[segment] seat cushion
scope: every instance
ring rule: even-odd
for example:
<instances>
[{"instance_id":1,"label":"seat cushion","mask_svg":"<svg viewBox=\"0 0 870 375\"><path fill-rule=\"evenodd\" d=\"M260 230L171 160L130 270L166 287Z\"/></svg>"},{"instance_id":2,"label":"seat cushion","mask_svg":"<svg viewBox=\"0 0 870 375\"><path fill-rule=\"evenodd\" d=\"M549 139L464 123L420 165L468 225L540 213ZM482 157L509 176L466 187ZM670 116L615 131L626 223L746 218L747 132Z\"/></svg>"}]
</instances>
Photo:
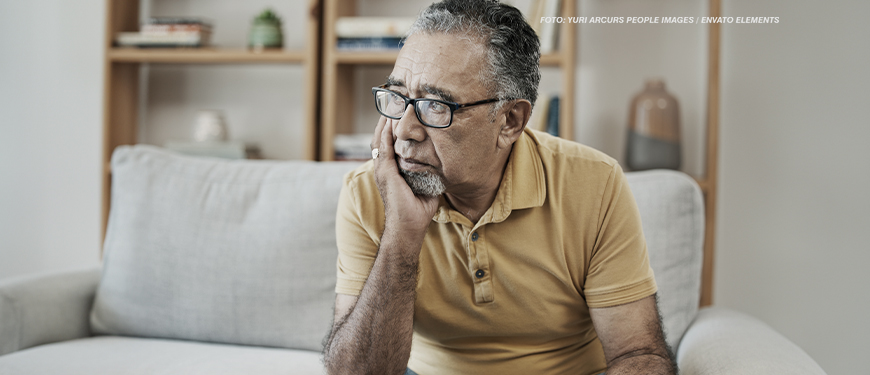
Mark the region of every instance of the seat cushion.
<instances>
[{"instance_id":1,"label":"seat cushion","mask_svg":"<svg viewBox=\"0 0 870 375\"><path fill-rule=\"evenodd\" d=\"M704 211L703 198L699 188L693 179L684 173L667 170L648 171L626 173L627 180L637 202L647 243L651 266L654 271L658 287L659 307L662 315L668 343L676 350L681 338L698 311L704 234Z\"/></svg>"},{"instance_id":2,"label":"seat cushion","mask_svg":"<svg viewBox=\"0 0 870 375\"><path fill-rule=\"evenodd\" d=\"M314 350L319 352L321 343L331 326L337 251L334 232L336 207L343 175L358 163L321 163L297 161L232 161L184 156L151 146L119 146L112 158L112 200L104 253L103 273L91 314L91 329L98 334L176 339Z\"/></svg>"},{"instance_id":3,"label":"seat cushion","mask_svg":"<svg viewBox=\"0 0 870 375\"><path fill-rule=\"evenodd\" d=\"M152 339L133 338L112 336L99 336L34 347L0 357L0 374L11 375L54 374L77 375L142 375L249 374L265 375L270 374L322 374L324 370L318 352L284 349Z\"/></svg>"}]
</instances>

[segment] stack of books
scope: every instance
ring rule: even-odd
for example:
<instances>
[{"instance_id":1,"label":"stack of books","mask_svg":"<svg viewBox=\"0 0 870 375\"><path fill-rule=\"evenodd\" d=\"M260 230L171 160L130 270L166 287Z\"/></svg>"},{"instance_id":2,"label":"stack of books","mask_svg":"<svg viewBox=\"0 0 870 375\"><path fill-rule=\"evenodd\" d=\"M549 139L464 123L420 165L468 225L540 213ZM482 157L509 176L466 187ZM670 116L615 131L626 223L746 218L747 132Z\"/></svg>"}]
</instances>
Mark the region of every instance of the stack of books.
<instances>
[{"instance_id":1,"label":"stack of books","mask_svg":"<svg viewBox=\"0 0 870 375\"><path fill-rule=\"evenodd\" d=\"M251 144L238 141L191 142L183 141L169 141L165 143L164 147L170 150L187 155L231 159L262 159L261 150L256 144Z\"/></svg>"},{"instance_id":2,"label":"stack of books","mask_svg":"<svg viewBox=\"0 0 870 375\"><path fill-rule=\"evenodd\" d=\"M334 138L335 159L338 161L363 161L371 159L371 150L370 145L372 137L372 134L354 134L350 135L346 134L337 134Z\"/></svg>"},{"instance_id":3,"label":"stack of books","mask_svg":"<svg viewBox=\"0 0 870 375\"><path fill-rule=\"evenodd\" d=\"M194 48L207 46L210 42L212 27L210 23L200 18L172 17L152 17L142 26L140 32L119 32L116 37L116 45L123 47L156 48Z\"/></svg>"},{"instance_id":4,"label":"stack of books","mask_svg":"<svg viewBox=\"0 0 870 375\"><path fill-rule=\"evenodd\" d=\"M396 50L400 48L401 41L412 25L415 19L402 17L343 17L338 19L336 23L337 45L337 50L351 51Z\"/></svg>"}]
</instances>

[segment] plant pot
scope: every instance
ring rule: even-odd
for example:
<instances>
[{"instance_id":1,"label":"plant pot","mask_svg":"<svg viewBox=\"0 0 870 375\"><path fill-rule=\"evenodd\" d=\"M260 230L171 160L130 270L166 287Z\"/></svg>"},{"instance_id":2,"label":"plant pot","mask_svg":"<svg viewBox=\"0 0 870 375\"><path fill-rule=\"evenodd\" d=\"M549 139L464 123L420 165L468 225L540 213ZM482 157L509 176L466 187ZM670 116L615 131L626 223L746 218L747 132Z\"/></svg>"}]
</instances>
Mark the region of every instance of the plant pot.
<instances>
[{"instance_id":1,"label":"plant pot","mask_svg":"<svg viewBox=\"0 0 870 375\"><path fill-rule=\"evenodd\" d=\"M255 49L279 48L283 47L283 36L280 24L268 23L254 23L251 27L249 37L249 47Z\"/></svg>"}]
</instances>

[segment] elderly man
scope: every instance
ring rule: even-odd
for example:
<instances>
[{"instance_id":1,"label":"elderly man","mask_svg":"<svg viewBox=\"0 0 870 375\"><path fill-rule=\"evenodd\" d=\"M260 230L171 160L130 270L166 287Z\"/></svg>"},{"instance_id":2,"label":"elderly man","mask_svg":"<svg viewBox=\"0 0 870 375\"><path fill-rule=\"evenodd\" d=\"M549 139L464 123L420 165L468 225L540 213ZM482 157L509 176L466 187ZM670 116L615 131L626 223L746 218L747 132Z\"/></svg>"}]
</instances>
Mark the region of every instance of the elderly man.
<instances>
[{"instance_id":1,"label":"elderly man","mask_svg":"<svg viewBox=\"0 0 870 375\"><path fill-rule=\"evenodd\" d=\"M524 128L536 99L539 76L539 41L518 10L494 1L447 0L428 7L416 21L385 84L372 90L381 117L372 140L373 160L346 176L337 214L338 269L335 323L324 347L324 360L329 374L599 374L673 374L676 370L664 339L655 299L656 286L649 262L637 208L617 161L593 149Z\"/></svg>"}]
</instances>

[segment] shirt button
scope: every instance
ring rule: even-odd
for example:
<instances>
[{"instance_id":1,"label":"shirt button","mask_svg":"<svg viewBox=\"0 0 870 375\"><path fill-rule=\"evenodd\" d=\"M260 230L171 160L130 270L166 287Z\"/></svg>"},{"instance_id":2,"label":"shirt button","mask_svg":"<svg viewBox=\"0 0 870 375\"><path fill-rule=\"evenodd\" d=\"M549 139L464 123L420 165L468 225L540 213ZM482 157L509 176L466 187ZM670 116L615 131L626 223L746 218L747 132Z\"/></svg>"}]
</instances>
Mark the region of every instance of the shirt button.
<instances>
[{"instance_id":1,"label":"shirt button","mask_svg":"<svg viewBox=\"0 0 870 375\"><path fill-rule=\"evenodd\" d=\"M475 242L478 240L479 236L477 232L474 232L471 237L472 241Z\"/></svg>"},{"instance_id":2,"label":"shirt button","mask_svg":"<svg viewBox=\"0 0 870 375\"><path fill-rule=\"evenodd\" d=\"M483 278L485 275L485 271L479 269L475 272L475 276L479 279Z\"/></svg>"}]
</instances>

